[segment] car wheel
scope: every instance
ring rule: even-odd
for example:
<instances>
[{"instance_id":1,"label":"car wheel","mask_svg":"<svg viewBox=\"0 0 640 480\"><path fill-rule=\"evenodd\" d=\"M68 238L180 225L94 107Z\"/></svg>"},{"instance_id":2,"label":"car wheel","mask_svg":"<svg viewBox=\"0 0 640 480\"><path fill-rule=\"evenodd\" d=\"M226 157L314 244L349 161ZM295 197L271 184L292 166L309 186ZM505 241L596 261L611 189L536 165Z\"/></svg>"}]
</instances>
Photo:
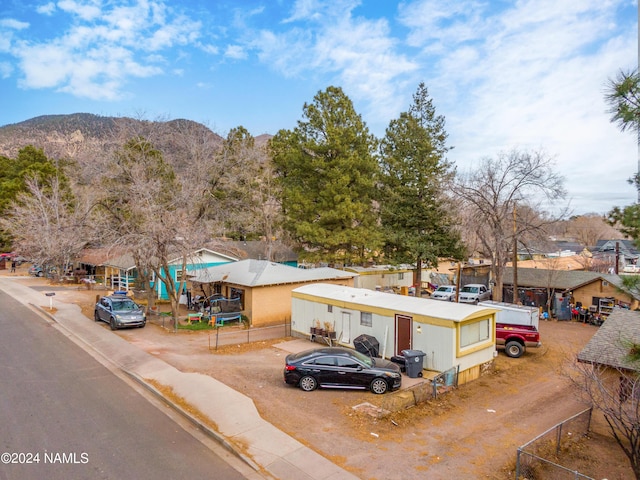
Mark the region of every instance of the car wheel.
<instances>
[{"instance_id":1,"label":"car wheel","mask_svg":"<svg viewBox=\"0 0 640 480\"><path fill-rule=\"evenodd\" d=\"M387 391L388 387L388 385L386 381L380 378L375 378L372 382L370 386L370 390L375 394L383 394Z\"/></svg>"},{"instance_id":2,"label":"car wheel","mask_svg":"<svg viewBox=\"0 0 640 480\"><path fill-rule=\"evenodd\" d=\"M318 384L315 378L311 376L305 376L300 379L299 384L300 388L305 391L312 391L316 389Z\"/></svg>"},{"instance_id":3,"label":"car wheel","mask_svg":"<svg viewBox=\"0 0 640 480\"><path fill-rule=\"evenodd\" d=\"M146 322L141 325L140 326L139 328L144 328L146 324Z\"/></svg>"},{"instance_id":4,"label":"car wheel","mask_svg":"<svg viewBox=\"0 0 640 480\"><path fill-rule=\"evenodd\" d=\"M97 311L95 311L94 314L94 321L99 323L100 319L99 315Z\"/></svg>"},{"instance_id":5,"label":"car wheel","mask_svg":"<svg viewBox=\"0 0 640 480\"><path fill-rule=\"evenodd\" d=\"M41 271L39 272L37 272L37 276L40 277L41 277L45 274Z\"/></svg>"},{"instance_id":6,"label":"car wheel","mask_svg":"<svg viewBox=\"0 0 640 480\"><path fill-rule=\"evenodd\" d=\"M115 318L111 317L109 322L111 330L115 330L117 329L116 325Z\"/></svg>"},{"instance_id":7,"label":"car wheel","mask_svg":"<svg viewBox=\"0 0 640 480\"><path fill-rule=\"evenodd\" d=\"M524 346L519 343L520 342L515 341L511 341L506 344L505 348L505 352L507 356L514 358L519 358L524 352Z\"/></svg>"}]
</instances>

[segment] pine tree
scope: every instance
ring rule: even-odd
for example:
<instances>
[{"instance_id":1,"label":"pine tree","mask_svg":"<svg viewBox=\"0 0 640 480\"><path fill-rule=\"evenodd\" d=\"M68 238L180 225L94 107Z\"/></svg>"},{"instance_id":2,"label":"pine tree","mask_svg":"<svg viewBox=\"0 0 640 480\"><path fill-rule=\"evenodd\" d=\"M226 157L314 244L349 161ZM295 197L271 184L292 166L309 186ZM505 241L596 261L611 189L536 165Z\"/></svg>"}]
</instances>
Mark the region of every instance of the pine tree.
<instances>
[{"instance_id":1,"label":"pine tree","mask_svg":"<svg viewBox=\"0 0 640 480\"><path fill-rule=\"evenodd\" d=\"M340 264L354 264L363 262L376 254L381 242L375 207L376 183L379 171L375 156L376 141L361 118L355 111L351 101L339 87L328 87L326 91L318 93L311 104L304 104L303 119L293 131L281 130L271 140L270 147L276 170L282 189L282 206L285 217L285 228L305 248L300 258Z\"/></svg>"},{"instance_id":2,"label":"pine tree","mask_svg":"<svg viewBox=\"0 0 640 480\"><path fill-rule=\"evenodd\" d=\"M409 111L401 113L399 118L392 120L381 143L381 164L382 168L381 195L381 219L385 234L385 253L394 263L416 263L417 283L420 288L422 263L437 267L438 258L447 257L461 258L463 251L459 235L454 228L452 203L446 194L446 187L454 173L452 165L445 157L450 148L446 146L447 135L444 128L444 117L436 115L435 108L424 83L420 83Z\"/></svg>"}]
</instances>

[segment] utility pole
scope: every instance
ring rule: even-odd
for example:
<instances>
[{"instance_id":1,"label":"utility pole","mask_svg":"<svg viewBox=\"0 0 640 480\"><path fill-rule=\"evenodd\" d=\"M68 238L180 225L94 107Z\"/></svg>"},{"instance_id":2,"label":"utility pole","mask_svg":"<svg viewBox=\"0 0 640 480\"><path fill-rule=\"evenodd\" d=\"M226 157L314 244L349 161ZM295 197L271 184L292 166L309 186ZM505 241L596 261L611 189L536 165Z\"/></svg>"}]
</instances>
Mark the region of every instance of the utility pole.
<instances>
[{"instance_id":1,"label":"utility pole","mask_svg":"<svg viewBox=\"0 0 640 480\"><path fill-rule=\"evenodd\" d=\"M516 206L514 203L513 214L513 272L513 304L519 304L518 289L518 278L517 274L518 272L517 267L518 269L517 261L518 263L517 248L517 229L516 210Z\"/></svg>"}]
</instances>

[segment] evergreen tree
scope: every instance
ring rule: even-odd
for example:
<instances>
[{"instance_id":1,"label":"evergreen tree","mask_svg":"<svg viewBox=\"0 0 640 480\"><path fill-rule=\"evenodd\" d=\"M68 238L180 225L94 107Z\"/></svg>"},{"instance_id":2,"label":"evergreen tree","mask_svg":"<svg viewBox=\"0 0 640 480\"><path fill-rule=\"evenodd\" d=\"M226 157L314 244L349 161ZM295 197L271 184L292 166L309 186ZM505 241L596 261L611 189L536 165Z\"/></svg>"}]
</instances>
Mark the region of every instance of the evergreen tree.
<instances>
[{"instance_id":1,"label":"evergreen tree","mask_svg":"<svg viewBox=\"0 0 640 480\"><path fill-rule=\"evenodd\" d=\"M27 180L32 179L37 180L44 189L54 180L58 183L62 191L69 195L69 181L62 171L68 162L55 162L46 157L42 149L31 146L27 146L19 150L17 157L12 159L0 155L0 216L5 216L11 206L17 199L20 194L28 192ZM0 229L0 250L4 251L12 249L12 239L6 229Z\"/></svg>"},{"instance_id":2,"label":"evergreen tree","mask_svg":"<svg viewBox=\"0 0 640 480\"><path fill-rule=\"evenodd\" d=\"M385 253L394 263L416 263L417 283L420 288L422 264L426 263L430 266L437 266L438 258L445 257L461 258L463 251L459 235L454 228L452 203L446 194L446 186L455 173L452 165L445 157L450 148L446 146L447 135L444 128L444 117L436 115L435 108L424 83L420 83L409 111L401 113L399 118L392 120L381 143L382 191L380 213L385 235Z\"/></svg>"},{"instance_id":3,"label":"evergreen tree","mask_svg":"<svg viewBox=\"0 0 640 480\"><path fill-rule=\"evenodd\" d=\"M271 139L270 147L277 175L282 188L282 206L285 217L285 227L304 248L302 258L347 264L361 263L376 254L381 242L375 203L376 183L379 171L375 156L376 141L354 108L351 101L339 87L328 87L326 91L317 93L312 104L304 104L303 119L293 131L281 130Z\"/></svg>"}]
</instances>

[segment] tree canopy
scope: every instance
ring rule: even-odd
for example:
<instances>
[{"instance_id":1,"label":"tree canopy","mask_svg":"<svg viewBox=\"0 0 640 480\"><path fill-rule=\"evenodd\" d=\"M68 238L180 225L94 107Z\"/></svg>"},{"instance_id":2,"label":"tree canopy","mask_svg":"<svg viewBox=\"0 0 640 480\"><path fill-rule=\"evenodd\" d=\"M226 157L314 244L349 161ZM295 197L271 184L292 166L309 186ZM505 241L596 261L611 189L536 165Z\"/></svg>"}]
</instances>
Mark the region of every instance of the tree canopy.
<instances>
[{"instance_id":1,"label":"tree canopy","mask_svg":"<svg viewBox=\"0 0 640 480\"><path fill-rule=\"evenodd\" d=\"M413 103L408 112L401 113L399 118L392 120L381 143L381 155L380 162L382 167L380 205L381 220L385 235L385 253L393 262L416 263L420 272L423 260L430 266L437 266L439 258L448 257L461 258L463 251L460 236L455 227L455 215L453 202L447 195L447 186L455 173L452 164L444 157L451 148L446 145L447 136L444 117L436 115L435 108L425 85L421 83L413 97Z\"/></svg>"},{"instance_id":2,"label":"tree canopy","mask_svg":"<svg viewBox=\"0 0 640 480\"><path fill-rule=\"evenodd\" d=\"M608 84L605 99L609 106L609 112L612 114L611 121L617 124L622 131L629 129L637 131L640 124L640 75L637 70L632 72L620 72L615 80L611 80Z\"/></svg>"},{"instance_id":3,"label":"tree canopy","mask_svg":"<svg viewBox=\"0 0 640 480\"><path fill-rule=\"evenodd\" d=\"M69 162L51 160L44 153L42 149L31 146L26 146L19 151L15 160L0 155L0 216L6 216L13 207L20 195L30 191L30 184L43 193L48 189L51 194L51 186L54 181L58 190L56 194L65 195L70 195L68 180L64 172L64 168ZM10 233L10 228L3 228L0 232L0 249L5 250L12 247L12 239Z\"/></svg>"},{"instance_id":4,"label":"tree canopy","mask_svg":"<svg viewBox=\"0 0 640 480\"><path fill-rule=\"evenodd\" d=\"M455 188L463 213L463 224L468 234L473 234L476 242L475 250L491 261L492 278L495 282L494 300L502 300L503 271L514 250L514 236L521 245L528 238L546 239L545 226L556 222L556 218L548 218L541 215L542 209L539 204L541 200L556 201L565 197L564 178L555 171L552 159L543 153L512 150L508 153L500 153L497 158L484 158L478 167L458 177Z\"/></svg>"},{"instance_id":5,"label":"tree canopy","mask_svg":"<svg viewBox=\"0 0 640 480\"><path fill-rule=\"evenodd\" d=\"M303 118L294 130L281 130L270 140L270 149L281 190L281 199L285 228L303 247L302 258L345 264L360 263L374 255L381 245L382 237L378 227L378 217L375 207L376 185L379 175L379 169L375 157L376 140L369 132L366 125L355 111L351 101L339 87L330 87L315 96L312 103L303 105Z\"/></svg>"}]
</instances>

